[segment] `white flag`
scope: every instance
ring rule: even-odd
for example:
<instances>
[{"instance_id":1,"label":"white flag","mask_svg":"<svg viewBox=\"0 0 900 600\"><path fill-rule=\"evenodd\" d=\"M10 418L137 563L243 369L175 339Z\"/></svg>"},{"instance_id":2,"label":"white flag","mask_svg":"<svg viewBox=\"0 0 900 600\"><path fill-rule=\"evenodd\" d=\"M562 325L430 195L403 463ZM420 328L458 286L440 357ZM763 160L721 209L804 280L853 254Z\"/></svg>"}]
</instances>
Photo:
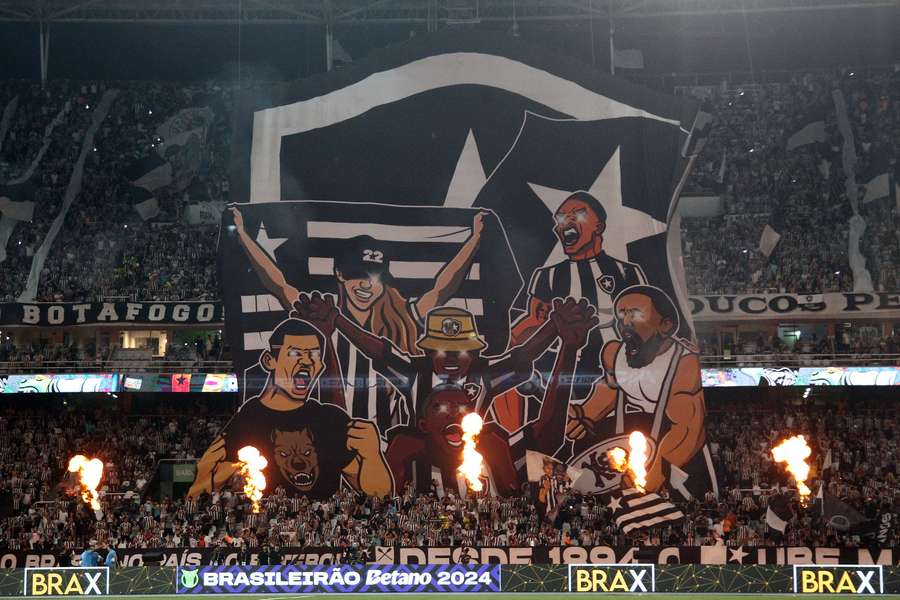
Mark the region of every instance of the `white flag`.
<instances>
[{"instance_id":1,"label":"white flag","mask_svg":"<svg viewBox=\"0 0 900 600\"><path fill-rule=\"evenodd\" d=\"M31 222L33 217L35 203L30 201L24 201L16 202L7 197L0 197L0 212L5 217L14 221L22 221Z\"/></svg>"},{"instance_id":2,"label":"white flag","mask_svg":"<svg viewBox=\"0 0 900 600\"><path fill-rule=\"evenodd\" d=\"M144 221L154 218L160 213L158 201L154 196L133 206Z\"/></svg>"},{"instance_id":3,"label":"white flag","mask_svg":"<svg viewBox=\"0 0 900 600\"><path fill-rule=\"evenodd\" d=\"M770 225L766 224L761 236L759 243L759 249L765 256L769 257L776 247L781 237L781 234L774 230Z\"/></svg>"},{"instance_id":4,"label":"white flag","mask_svg":"<svg viewBox=\"0 0 900 600\"><path fill-rule=\"evenodd\" d=\"M332 38L332 57L335 62L349 63L353 61L351 56L342 45L337 38Z\"/></svg>"},{"instance_id":5,"label":"white flag","mask_svg":"<svg viewBox=\"0 0 900 600\"><path fill-rule=\"evenodd\" d=\"M790 151L801 146L816 142L822 143L825 139L825 125L824 121L815 121L808 124L792 135L788 139L786 149Z\"/></svg>"},{"instance_id":6,"label":"white flag","mask_svg":"<svg viewBox=\"0 0 900 600\"><path fill-rule=\"evenodd\" d=\"M883 173L874 177L865 184L866 190L865 194L862 200L865 203L888 196L890 192L889 186L890 182L889 173Z\"/></svg>"}]
</instances>

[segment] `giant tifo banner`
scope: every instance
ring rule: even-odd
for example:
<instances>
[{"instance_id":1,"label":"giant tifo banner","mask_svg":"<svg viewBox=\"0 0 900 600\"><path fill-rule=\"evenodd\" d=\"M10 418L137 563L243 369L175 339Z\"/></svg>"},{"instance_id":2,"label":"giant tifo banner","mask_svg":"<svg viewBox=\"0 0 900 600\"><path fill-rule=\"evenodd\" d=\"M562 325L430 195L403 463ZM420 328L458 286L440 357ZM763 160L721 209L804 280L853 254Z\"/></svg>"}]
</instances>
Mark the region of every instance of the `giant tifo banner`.
<instances>
[{"instance_id":1,"label":"giant tifo banner","mask_svg":"<svg viewBox=\"0 0 900 600\"><path fill-rule=\"evenodd\" d=\"M0 303L0 326L27 326L31 327L97 325L199 325L220 326L224 320L223 306L221 302L184 301L186 302L105 302L33 303Z\"/></svg>"},{"instance_id":2,"label":"giant tifo banner","mask_svg":"<svg viewBox=\"0 0 900 600\"><path fill-rule=\"evenodd\" d=\"M686 296L676 293L678 259L667 254L667 224L706 119L689 100L663 96L507 38L454 34L420 38L340 72L253 96L239 112L232 177L233 206L224 213L219 252L229 340L245 402L200 461L193 494L223 486L235 472L238 449L252 444L269 460L267 490L282 487L290 494L329 498L342 484L367 494L396 494L408 486L466 497L480 488L494 495L518 494L526 481L538 482L549 510L567 487L613 495L620 509L615 518L626 531L684 516L659 491L697 498L717 486L704 433L704 401ZM624 445L634 430L646 435L648 459L645 495L608 464L606 450ZM459 472L472 413L484 421L476 442L484 464Z\"/></svg>"},{"instance_id":3,"label":"giant tifo banner","mask_svg":"<svg viewBox=\"0 0 900 600\"><path fill-rule=\"evenodd\" d=\"M792 320L843 319L900 319L900 292L850 292L802 295L794 294L722 295L690 296L691 312L695 321L736 321L788 319Z\"/></svg>"}]
</instances>

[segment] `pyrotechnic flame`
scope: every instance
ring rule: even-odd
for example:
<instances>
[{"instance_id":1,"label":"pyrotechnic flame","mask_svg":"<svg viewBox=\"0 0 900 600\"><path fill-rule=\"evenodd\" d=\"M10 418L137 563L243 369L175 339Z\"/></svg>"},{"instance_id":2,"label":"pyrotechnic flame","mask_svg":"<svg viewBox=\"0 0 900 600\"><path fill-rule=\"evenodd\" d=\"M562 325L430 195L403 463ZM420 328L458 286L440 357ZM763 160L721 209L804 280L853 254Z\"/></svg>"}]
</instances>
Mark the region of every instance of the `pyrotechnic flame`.
<instances>
[{"instance_id":1,"label":"pyrotechnic flame","mask_svg":"<svg viewBox=\"0 0 900 600\"><path fill-rule=\"evenodd\" d=\"M775 461L785 463L787 471L794 477L802 503L807 501L811 491L805 482L809 475L810 467L806 460L811 454L811 450L802 434L784 440L772 449L772 454Z\"/></svg>"},{"instance_id":2,"label":"pyrotechnic flame","mask_svg":"<svg viewBox=\"0 0 900 600\"><path fill-rule=\"evenodd\" d=\"M644 492L647 481L646 477L647 475L646 464L648 460L648 443L646 437L639 431L635 431L630 434L629 439L628 467L632 474L635 486L640 492Z\"/></svg>"},{"instance_id":3,"label":"pyrotechnic flame","mask_svg":"<svg viewBox=\"0 0 900 600\"><path fill-rule=\"evenodd\" d=\"M251 501L253 513L258 513L260 509L260 501L263 495L263 491L266 487L266 481L265 476L262 470L266 468L268 464L267 459L261 455L258 449L252 446L245 446L238 451L238 457L239 461L236 466L240 467L240 473L244 480L244 484L243 489L246 496Z\"/></svg>"},{"instance_id":4,"label":"pyrotechnic flame","mask_svg":"<svg viewBox=\"0 0 900 600\"><path fill-rule=\"evenodd\" d=\"M74 473L78 473L80 486L82 487L81 494L84 502L89 503L93 510L101 510L97 488L102 477L104 465L102 461L96 458L90 459L83 455L78 454L72 457L68 464L68 471Z\"/></svg>"},{"instance_id":5,"label":"pyrotechnic flame","mask_svg":"<svg viewBox=\"0 0 900 600\"><path fill-rule=\"evenodd\" d=\"M620 447L614 447L607 451L607 457L611 467L616 471L622 473L629 471L636 489L641 492L645 492L646 478L646 465L648 457L648 444L645 436L639 431L633 431L629 437L629 452Z\"/></svg>"},{"instance_id":6,"label":"pyrotechnic flame","mask_svg":"<svg viewBox=\"0 0 900 600\"><path fill-rule=\"evenodd\" d=\"M463 454L463 461L458 470L466 479L470 489L476 492L482 491L483 485L480 477L482 471L483 457L476 449L476 437L481 431L483 424L483 419L476 413L468 413L462 420L461 425L464 443Z\"/></svg>"},{"instance_id":7,"label":"pyrotechnic flame","mask_svg":"<svg viewBox=\"0 0 900 600\"><path fill-rule=\"evenodd\" d=\"M614 447L607 451L607 456L611 467L617 472L624 473L628 467L627 451L620 447Z\"/></svg>"}]
</instances>

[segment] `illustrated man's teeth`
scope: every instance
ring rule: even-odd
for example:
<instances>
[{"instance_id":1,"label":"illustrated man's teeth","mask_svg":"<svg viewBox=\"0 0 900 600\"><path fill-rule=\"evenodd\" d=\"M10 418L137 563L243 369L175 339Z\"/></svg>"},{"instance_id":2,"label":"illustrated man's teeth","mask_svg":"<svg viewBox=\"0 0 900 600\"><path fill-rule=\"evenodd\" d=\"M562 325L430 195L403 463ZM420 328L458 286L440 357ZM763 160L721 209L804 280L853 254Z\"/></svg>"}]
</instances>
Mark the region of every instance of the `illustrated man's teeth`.
<instances>
[{"instance_id":1,"label":"illustrated man's teeth","mask_svg":"<svg viewBox=\"0 0 900 600\"><path fill-rule=\"evenodd\" d=\"M461 427L458 425L448 425L444 431L444 436L447 443L454 447L460 446L463 444Z\"/></svg>"},{"instance_id":2,"label":"illustrated man's teeth","mask_svg":"<svg viewBox=\"0 0 900 600\"><path fill-rule=\"evenodd\" d=\"M455 372L460 368L457 366L445 365L444 369L447 371Z\"/></svg>"},{"instance_id":3,"label":"illustrated man's teeth","mask_svg":"<svg viewBox=\"0 0 900 600\"><path fill-rule=\"evenodd\" d=\"M306 389L310 378L310 371L303 369L305 370L300 370L294 375L293 379L295 388L303 390Z\"/></svg>"},{"instance_id":4,"label":"illustrated man's teeth","mask_svg":"<svg viewBox=\"0 0 900 600\"><path fill-rule=\"evenodd\" d=\"M372 292L360 289L357 289L353 291L359 298L364 299L369 299L373 296Z\"/></svg>"},{"instance_id":5,"label":"illustrated man's teeth","mask_svg":"<svg viewBox=\"0 0 900 600\"><path fill-rule=\"evenodd\" d=\"M573 227L568 227L562 231L563 236L563 240L565 244L571 244L577 241L579 234L577 228Z\"/></svg>"}]
</instances>

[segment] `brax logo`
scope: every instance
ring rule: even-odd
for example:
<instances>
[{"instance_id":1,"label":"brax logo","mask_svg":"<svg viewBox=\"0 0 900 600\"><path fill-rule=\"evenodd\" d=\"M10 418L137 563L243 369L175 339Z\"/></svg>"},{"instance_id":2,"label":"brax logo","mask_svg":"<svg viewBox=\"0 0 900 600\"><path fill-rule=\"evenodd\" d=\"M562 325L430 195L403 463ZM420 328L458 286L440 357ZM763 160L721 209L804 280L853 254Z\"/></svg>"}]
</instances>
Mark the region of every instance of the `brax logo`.
<instances>
[{"instance_id":1,"label":"brax logo","mask_svg":"<svg viewBox=\"0 0 900 600\"><path fill-rule=\"evenodd\" d=\"M603 592L650 592L655 591L655 565L570 565L569 570L569 591L594 593Z\"/></svg>"},{"instance_id":2,"label":"brax logo","mask_svg":"<svg viewBox=\"0 0 900 600\"><path fill-rule=\"evenodd\" d=\"M883 586L882 565L794 565L794 592L809 594L883 594Z\"/></svg>"},{"instance_id":3,"label":"brax logo","mask_svg":"<svg viewBox=\"0 0 900 600\"><path fill-rule=\"evenodd\" d=\"M29 596L98 596L108 594L108 569L104 567L73 567L69 568L26 568L24 595Z\"/></svg>"}]
</instances>

